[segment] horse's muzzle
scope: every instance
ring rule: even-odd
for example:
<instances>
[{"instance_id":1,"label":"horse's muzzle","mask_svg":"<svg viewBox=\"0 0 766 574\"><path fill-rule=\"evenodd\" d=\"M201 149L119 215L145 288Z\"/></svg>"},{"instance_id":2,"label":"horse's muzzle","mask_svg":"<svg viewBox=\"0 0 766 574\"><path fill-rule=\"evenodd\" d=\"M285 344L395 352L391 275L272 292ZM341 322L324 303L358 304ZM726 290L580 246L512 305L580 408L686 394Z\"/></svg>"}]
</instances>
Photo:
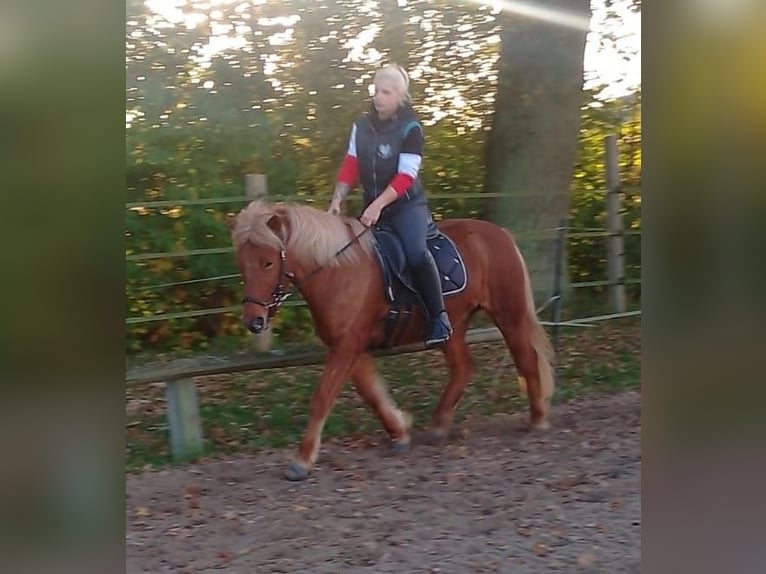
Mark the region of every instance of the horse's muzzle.
<instances>
[{"instance_id":1,"label":"horse's muzzle","mask_svg":"<svg viewBox=\"0 0 766 574\"><path fill-rule=\"evenodd\" d=\"M256 317L248 322L246 325L248 329L251 333L258 334L262 333L266 328L266 320L262 317Z\"/></svg>"}]
</instances>

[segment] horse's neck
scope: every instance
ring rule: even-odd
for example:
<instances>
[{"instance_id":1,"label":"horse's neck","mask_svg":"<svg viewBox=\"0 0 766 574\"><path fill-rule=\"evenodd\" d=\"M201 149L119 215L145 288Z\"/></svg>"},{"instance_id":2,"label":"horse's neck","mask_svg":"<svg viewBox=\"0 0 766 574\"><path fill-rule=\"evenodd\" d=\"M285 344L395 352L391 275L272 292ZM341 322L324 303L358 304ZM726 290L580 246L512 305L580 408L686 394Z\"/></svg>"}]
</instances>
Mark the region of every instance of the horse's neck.
<instances>
[{"instance_id":1,"label":"horse's neck","mask_svg":"<svg viewBox=\"0 0 766 574\"><path fill-rule=\"evenodd\" d=\"M301 294L309 306L325 308L330 308L338 304L345 304L349 297L359 296L358 287L366 284L365 277L370 275L374 263L371 256L362 254L358 262L339 265L319 265L296 261L294 270Z\"/></svg>"}]
</instances>

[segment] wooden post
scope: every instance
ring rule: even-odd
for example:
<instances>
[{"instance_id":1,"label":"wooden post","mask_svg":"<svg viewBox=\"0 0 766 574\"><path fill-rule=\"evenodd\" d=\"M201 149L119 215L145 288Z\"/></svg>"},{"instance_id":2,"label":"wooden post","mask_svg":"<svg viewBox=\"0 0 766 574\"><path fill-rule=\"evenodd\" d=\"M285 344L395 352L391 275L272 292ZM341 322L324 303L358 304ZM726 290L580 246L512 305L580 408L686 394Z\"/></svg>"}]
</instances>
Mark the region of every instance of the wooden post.
<instances>
[{"instance_id":1,"label":"wooden post","mask_svg":"<svg viewBox=\"0 0 766 574\"><path fill-rule=\"evenodd\" d=\"M558 340L559 324L561 321L562 299L562 272L564 264L564 260L566 233L566 220L561 219L557 231L555 247L555 259L554 274L553 297L551 312L552 332L551 338L555 353L558 353Z\"/></svg>"},{"instance_id":2,"label":"wooden post","mask_svg":"<svg viewBox=\"0 0 766 574\"><path fill-rule=\"evenodd\" d=\"M562 292L563 290L562 283L565 253L566 233L567 229L566 225L568 221L561 219L557 230L555 246L554 281L553 289L551 315L552 328L551 333L551 340L554 352L555 359L554 368L554 381L557 386L559 383L559 370L558 349L559 351L558 340L559 326L561 322L562 308Z\"/></svg>"},{"instance_id":3,"label":"wooden post","mask_svg":"<svg viewBox=\"0 0 766 574\"><path fill-rule=\"evenodd\" d=\"M245 179L246 195L249 201L257 199L265 199L268 194L267 176L264 174L246 174Z\"/></svg>"},{"instance_id":4,"label":"wooden post","mask_svg":"<svg viewBox=\"0 0 766 574\"><path fill-rule=\"evenodd\" d=\"M608 277L610 285L610 303L614 312L621 313L626 311L624 264L624 240L622 220L620 213L620 194L619 159L616 135L610 135L605 138L607 194L607 226L610 234L607 239L607 255Z\"/></svg>"},{"instance_id":5,"label":"wooden post","mask_svg":"<svg viewBox=\"0 0 766 574\"><path fill-rule=\"evenodd\" d=\"M172 457L174 461L181 461L193 459L200 455L203 449L202 431L195 382L191 379L170 380L166 385L167 415L168 419Z\"/></svg>"},{"instance_id":6,"label":"wooden post","mask_svg":"<svg viewBox=\"0 0 766 574\"><path fill-rule=\"evenodd\" d=\"M245 174L245 180L246 196L250 202L257 199L266 199L268 194L267 176L264 174ZM253 335L252 342L253 349L259 352L267 352L271 349L272 343L272 329L268 329L260 334Z\"/></svg>"}]
</instances>

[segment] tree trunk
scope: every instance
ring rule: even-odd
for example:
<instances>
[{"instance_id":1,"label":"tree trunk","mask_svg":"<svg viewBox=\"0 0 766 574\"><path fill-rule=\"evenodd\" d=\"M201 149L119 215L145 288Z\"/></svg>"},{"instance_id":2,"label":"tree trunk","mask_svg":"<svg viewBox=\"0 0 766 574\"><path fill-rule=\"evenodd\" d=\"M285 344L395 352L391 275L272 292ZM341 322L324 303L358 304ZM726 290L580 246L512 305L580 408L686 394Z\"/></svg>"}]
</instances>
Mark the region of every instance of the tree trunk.
<instances>
[{"instance_id":1,"label":"tree trunk","mask_svg":"<svg viewBox=\"0 0 766 574\"><path fill-rule=\"evenodd\" d=\"M487 192L504 193L507 197L491 199L489 217L514 232L529 268L536 300L546 299L553 290L555 259L555 227L568 218L570 186L576 158L583 91L583 59L587 30L506 13L502 17L503 31L498 83L492 127L487 142L486 158L487 164L485 187ZM544 8L578 14L585 23L590 19L590 0L548 0ZM566 265L563 265L563 280L567 282ZM543 235L541 241L529 235Z\"/></svg>"}]
</instances>

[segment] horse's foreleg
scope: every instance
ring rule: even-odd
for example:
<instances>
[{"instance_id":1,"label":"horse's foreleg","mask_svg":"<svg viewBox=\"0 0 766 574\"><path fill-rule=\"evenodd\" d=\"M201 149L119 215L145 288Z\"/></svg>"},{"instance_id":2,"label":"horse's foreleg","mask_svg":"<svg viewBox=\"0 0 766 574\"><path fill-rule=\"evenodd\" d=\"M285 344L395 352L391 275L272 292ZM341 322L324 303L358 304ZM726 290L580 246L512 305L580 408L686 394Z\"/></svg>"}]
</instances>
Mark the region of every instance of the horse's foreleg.
<instances>
[{"instance_id":1,"label":"horse's foreleg","mask_svg":"<svg viewBox=\"0 0 766 574\"><path fill-rule=\"evenodd\" d=\"M397 408L388 394L382 377L377 373L373 357L366 353L356 363L352 377L353 382L358 393L380 420L383 426L393 441L393 449L398 452L405 452L409 447L410 442L409 429L411 422L411 416Z\"/></svg>"},{"instance_id":2,"label":"horse's foreleg","mask_svg":"<svg viewBox=\"0 0 766 574\"><path fill-rule=\"evenodd\" d=\"M457 327L444 349L444 353L450 372L450 380L443 392L438 405L433 414L433 435L440 440L446 437L453 420L456 407L465 390L467 384L473 373L473 366L469 348L465 340L465 326Z\"/></svg>"},{"instance_id":3,"label":"horse's foreleg","mask_svg":"<svg viewBox=\"0 0 766 574\"><path fill-rule=\"evenodd\" d=\"M320 381L312 396L310 404L308 425L296 457L290 464L286 472L286 477L290 480L302 480L308 477L317 459L320 446L322 429L343 384L352 371L360 354L344 350L330 350Z\"/></svg>"}]
</instances>

